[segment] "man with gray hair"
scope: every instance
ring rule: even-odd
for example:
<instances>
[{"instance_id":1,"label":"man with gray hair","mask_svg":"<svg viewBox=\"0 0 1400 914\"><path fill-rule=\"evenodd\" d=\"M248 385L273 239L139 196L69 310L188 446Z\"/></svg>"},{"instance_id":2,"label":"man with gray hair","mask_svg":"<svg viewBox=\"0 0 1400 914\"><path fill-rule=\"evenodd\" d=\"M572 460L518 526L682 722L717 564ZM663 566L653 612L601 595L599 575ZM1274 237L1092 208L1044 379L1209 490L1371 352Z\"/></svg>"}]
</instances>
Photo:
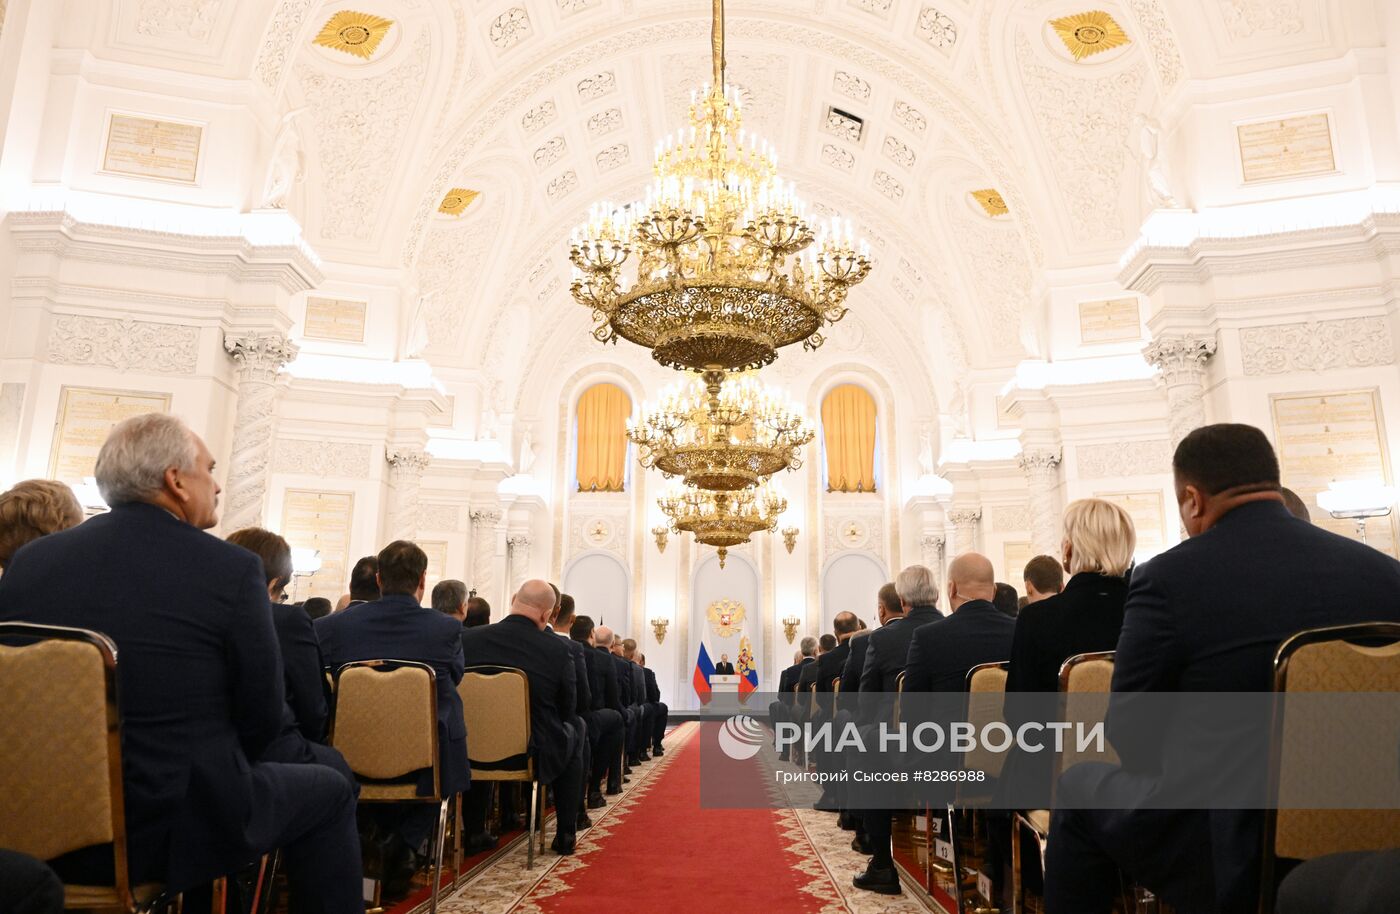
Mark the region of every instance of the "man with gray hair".
<instances>
[{"instance_id":1,"label":"man with gray hair","mask_svg":"<svg viewBox=\"0 0 1400 914\"><path fill-rule=\"evenodd\" d=\"M132 883L162 882L171 893L185 891L241 869L249 861L280 847L287 866L293 910L363 914L362 877L353 788L342 775L325 765L254 762L281 731L285 699L280 654L260 559L254 553L200 532L217 524L219 487L213 475L215 461L202 440L174 416L147 413L117 423L98 455L95 476L111 511L67 531L46 536L21 549L0 580L0 620L95 629L113 639L119 652L127 852ZM58 874L68 883L102 878L74 860Z\"/></svg>"},{"instance_id":2,"label":"man with gray hair","mask_svg":"<svg viewBox=\"0 0 1400 914\"><path fill-rule=\"evenodd\" d=\"M778 688L778 696L770 705L770 724L776 730L779 722L789 722L793 721L794 692L803 669L807 665L815 662L819 640L812 636L805 636L799 642L798 661L780 673ZM780 761L789 761L789 750L785 748L779 754Z\"/></svg>"},{"instance_id":3,"label":"man with gray hair","mask_svg":"<svg viewBox=\"0 0 1400 914\"><path fill-rule=\"evenodd\" d=\"M467 608L468 590L465 584L461 581L453 579L445 579L435 584L431 594L431 604L434 609L443 614L454 617L460 622L465 622Z\"/></svg>"}]
</instances>

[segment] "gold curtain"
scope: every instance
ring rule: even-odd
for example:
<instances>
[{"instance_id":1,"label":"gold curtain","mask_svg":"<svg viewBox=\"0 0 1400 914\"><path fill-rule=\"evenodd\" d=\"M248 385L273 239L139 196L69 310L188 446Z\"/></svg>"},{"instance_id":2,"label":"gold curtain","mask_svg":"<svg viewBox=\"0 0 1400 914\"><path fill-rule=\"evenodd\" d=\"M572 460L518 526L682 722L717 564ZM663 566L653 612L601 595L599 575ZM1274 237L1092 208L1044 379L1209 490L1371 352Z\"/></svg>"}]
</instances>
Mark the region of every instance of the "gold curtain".
<instances>
[{"instance_id":1,"label":"gold curtain","mask_svg":"<svg viewBox=\"0 0 1400 914\"><path fill-rule=\"evenodd\" d=\"M858 385L846 384L834 388L824 399L821 410L827 466L828 491L853 492L875 492L874 464L876 440L876 405L871 395Z\"/></svg>"},{"instance_id":2,"label":"gold curtain","mask_svg":"<svg viewBox=\"0 0 1400 914\"><path fill-rule=\"evenodd\" d=\"M580 398L577 409L577 475L579 491L621 492L624 488L627 451L626 422L631 410L630 398L622 389L610 383L601 383L588 388Z\"/></svg>"}]
</instances>

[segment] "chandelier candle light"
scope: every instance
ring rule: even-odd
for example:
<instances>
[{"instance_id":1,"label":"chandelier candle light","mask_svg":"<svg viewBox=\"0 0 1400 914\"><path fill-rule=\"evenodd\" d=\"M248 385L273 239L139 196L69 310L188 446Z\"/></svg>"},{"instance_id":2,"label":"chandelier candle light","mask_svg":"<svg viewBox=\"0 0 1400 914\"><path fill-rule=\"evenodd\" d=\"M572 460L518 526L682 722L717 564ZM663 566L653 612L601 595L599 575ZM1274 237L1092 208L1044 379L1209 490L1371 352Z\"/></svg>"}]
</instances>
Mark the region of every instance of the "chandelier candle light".
<instances>
[{"instance_id":1,"label":"chandelier candle light","mask_svg":"<svg viewBox=\"0 0 1400 914\"><path fill-rule=\"evenodd\" d=\"M641 421L628 423L627 437L638 446L639 460L644 469L656 468L668 477L681 476L687 485L709 490L731 491L750 487L780 471L801 468L800 449L814 439L814 429L792 404L753 377L725 377L721 371L706 371L702 380L693 380L663 391L658 403L644 405Z\"/></svg>"},{"instance_id":2,"label":"chandelier candle light","mask_svg":"<svg viewBox=\"0 0 1400 914\"><path fill-rule=\"evenodd\" d=\"M849 288L864 280L871 269L867 244L854 238L849 222L833 218L828 225L812 226L792 183L779 177L777 154L769 144L741 127L740 97L725 84L723 0L713 0L712 53L714 82L691 99L689 128L666 136L656 147L655 180L643 200L622 206L595 204L587 221L575 230L569 252L575 271L570 293L594 314L596 339L607 344L621 337L650 349L658 363L675 369L698 371L743 370L771 364L778 348L800 342L810 350L822 345L821 327L844 318Z\"/></svg>"},{"instance_id":3,"label":"chandelier candle light","mask_svg":"<svg viewBox=\"0 0 1400 914\"><path fill-rule=\"evenodd\" d=\"M728 548L747 542L754 533L775 530L779 517L787 507L787 499L769 483L761 487L731 491L712 491L695 488L676 488L658 500L658 504L677 532L691 532L699 543L716 546L720 567L724 567Z\"/></svg>"}]
</instances>

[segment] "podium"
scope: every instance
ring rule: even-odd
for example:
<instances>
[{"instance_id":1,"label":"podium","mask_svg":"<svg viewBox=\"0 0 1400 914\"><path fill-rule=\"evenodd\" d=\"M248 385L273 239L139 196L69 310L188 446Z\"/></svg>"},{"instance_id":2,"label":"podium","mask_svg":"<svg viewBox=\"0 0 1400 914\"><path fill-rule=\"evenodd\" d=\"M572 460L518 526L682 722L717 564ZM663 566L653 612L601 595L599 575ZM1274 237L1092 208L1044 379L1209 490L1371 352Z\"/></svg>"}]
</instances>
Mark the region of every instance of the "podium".
<instances>
[{"instance_id":1,"label":"podium","mask_svg":"<svg viewBox=\"0 0 1400 914\"><path fill-rule=\"evenodd\" d=\"M716 675L712 674L709 679L712 694L737 694L741 677L737 675Z\"/></svg>"}]
</instances>

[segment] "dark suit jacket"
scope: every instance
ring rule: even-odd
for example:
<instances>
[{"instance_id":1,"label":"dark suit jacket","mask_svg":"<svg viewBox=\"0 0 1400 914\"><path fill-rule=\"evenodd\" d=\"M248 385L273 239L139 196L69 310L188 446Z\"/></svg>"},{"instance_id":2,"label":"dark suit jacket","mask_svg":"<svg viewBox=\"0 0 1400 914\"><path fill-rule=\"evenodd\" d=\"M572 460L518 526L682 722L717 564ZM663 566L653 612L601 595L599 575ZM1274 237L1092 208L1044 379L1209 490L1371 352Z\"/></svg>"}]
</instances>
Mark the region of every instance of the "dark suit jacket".
<instances>
[{"instance_id":1,"label":"dark suit jacket","mask_svg":"<svg viewBox=\"0 0 1400 914\"><path fill-rule=\"evenodd\" d=\"M584 656L586 648L583 644L574 641L565 634L553 633L565 643L570 653L575 672L576 714L580 716L592 710L593 699L591 691L589 674Z\"/></svg>"},{"instance_id":2,"label":"dark suit jacket","mask_svg":"<svg viewBox=\"0 0 1400 914\"><path fill-rule=\"evenodd\" d=\"M862 721L871 723L889 719L899 674L905 669L910 645L916 630L921 626L944 618L935 604L912 606L897 624L887 624L871 633L861 676L859 706Z\"/></svg>"},{"instance_id":3,"label":"dark suit jacket","mask_svg":"<svg viewBox=\"0 0 1400 914\"><path fill-rule=\"evenodd\" d=\"M850 647L842 673L842 696L853 695L859 692L861 677L867 648L869 644L869 636L873 630L855 633L846 643Z\"/></svg>"},{"instance_id":4,"label":"dark suit jacket","mask_svg":"<svg viewBox=\"0 0 1400 914\"><path fill-rule=\"evenodd\" d=\"M300 605L272 603L271 610L283 661L287 705L290 711L293 728L312 742L325 743L327 731L328 708L323 670L325 665L311 619Z\"/></svg>"},{"instance_id":5,"label":"dark suit jacket","mask_svg":"<svg viewBox=\"0 0 1400 914\"><path fill-rule=\"evenodd\" d=\"M585 660L590 676L590 686L595 709L611 709L621 713L624 707L617 675L617 669L612 656L606 649L599 647L585 651Z\"/></svg>"},{"instance_id":6,"label":"dark suit jacket","mask_svg":"<svg viewBox=\"0 0 1400 914\"><path fill-rule=\"evenodd\" d=\"M1377 550L1292 517L1280 502L1247 503L1229 512L1213 528L1136 567L1130 586L1117 650L1107 731L1131 780L1134 776L1144 787L1192 785L1238 791L1244 806L1261 797L1269 730L1267 714L1230 721L1217 714L1210 727L1185 727L1182 719L1165 720L1135 711L1145 692L1264 692L1271 688L1273 655L1282 640L1303 629L1376 620L1400 621L1400 563ZM1262 821L1259 813L1220 811L1209 813L1216 895L1223 910L1254 909Z\"/></svg>"},{"instance_id":7,"label":"dark suit jacket","mask_svg":"<svg viewBox=\"0 0 1400 914\"><path fill-rule=\"evenodd\" d=\"M778 690L779 690L779 700L791 706L793 699L793 689L798 683L802 672L805 667L815 662L815 657L804 657L800 662L785 669L780 675Z\"/></svg>"},{"instance_id":8,"label":"dark suit jacket","mask_svg":"<svg viewBox=\"0 0 1400 914\"><path fill-rule=\"evenodd\" d=\"M720 662L715 665L714 673L720 675L735 675L735 670L734 665L730 662Z\"/></svg>"},{"instance_id":9,"label":"dark suit jacket","mask_svg":"<svg viewBox=\"0 0 1400 914\"><path fill-rule=\"evenodd\" d=\"M646 700L651 703L656 704L661 704L661 695L658 682L654 671L649 668L643 668L646 687Z\"/></svg>"},{"instance_id":10,"label":"dark suit jacket","mask_svg":"<svg viewBox=\"0 0 1400 914\"><path fill-rule=\"evenodd\" d=\"M256 555L189 526L158 506L123 504L70 530L38 539L18 551L0 581L0 619L93 629L111 637L118 649L117 673L122 726L123 769L130 872L134 882L165 880L177 892L247 862L237 845L252 846L243 833L252 797L250 764L280 732L285 708L284 677L261 564Z\"/></svg>"},{"instance_id":11,"label":"dark suit jacket","mask_svg":"<svg viewBox=\"0 0 1400 914\"><path fill-rule=\"evenodd\" d=\"M645 675L641 666L632 661L628 661L632 682L632 692L634 704L641 705L647 701L647 692Z\"/></svg>"},{"instance_id":12,"label":"dark suit jacket","mask_svg":"<svg viewBox=\"0 0 1400 914\"><path fill-rule=\"evenodd\" d=\"M467 737L460 697L455 687L463 677L462 626L454 617L420 606L412 595L390 594L377 601L355 605L317 620L314 625L326 663L334 670L349 662L377 659L416 661L430 665L436 673L439 755L444 795L466 790L470 782L466 745ZM431 773L419 776L419 793L431 792Z\"/></svg>"},{"instance_id":13,"label":"dark suit jacket","mask_svg":"<svg viewBox=\"0 0 1400 914\"><path fill-rule=\"evenodd\" d=\"M819 692L832 692L832 680L842 675L851 650L851 639L848 638L838 644L836 648L819 656L815 665L814 680L817 684Z\"/></svg>"},{"instance_id":14,"label":"dark suit jacket","mask_svg":"<svg viewBox=\"0 0 1400 914\"><path fill-rule=\"evenodd\" d=\"M631 673L631 663L620 656L611 655L616 673L622 705L629 707L637 703L633 692L634 682Z\"/></svg>"},{"instance_id":15,"label":"dark suit jacket","mask_svg":"<svg viewBox=\"0 0 1400 914\"><path fill-rule=\"evenodd\" d=\"M572 653L557 635L539 630L532 621L521 615L511 614L496 623L468 630L464 639L465 661L468 666L499 666L519 668L529 680L531 747L537 762L539 778L546 783L554 782L579 747L579 735L565 722L575 714L576 700Z\"/></svg>"},{"instance_id":16,"label":"dark suit jacket","mask_svg":"<svg viewBox=\"0 0 1400 914\"><path fill-rule=\"evenodd\" d=\"M965 692L967 672L973 667L983 663L1006 661L1010 655L1016 620L998 610L990 601L973 600L963 604L950 615L914 629L906 660L904 688L905 693L934 692Z\"/></svg>"}]
</instances>

